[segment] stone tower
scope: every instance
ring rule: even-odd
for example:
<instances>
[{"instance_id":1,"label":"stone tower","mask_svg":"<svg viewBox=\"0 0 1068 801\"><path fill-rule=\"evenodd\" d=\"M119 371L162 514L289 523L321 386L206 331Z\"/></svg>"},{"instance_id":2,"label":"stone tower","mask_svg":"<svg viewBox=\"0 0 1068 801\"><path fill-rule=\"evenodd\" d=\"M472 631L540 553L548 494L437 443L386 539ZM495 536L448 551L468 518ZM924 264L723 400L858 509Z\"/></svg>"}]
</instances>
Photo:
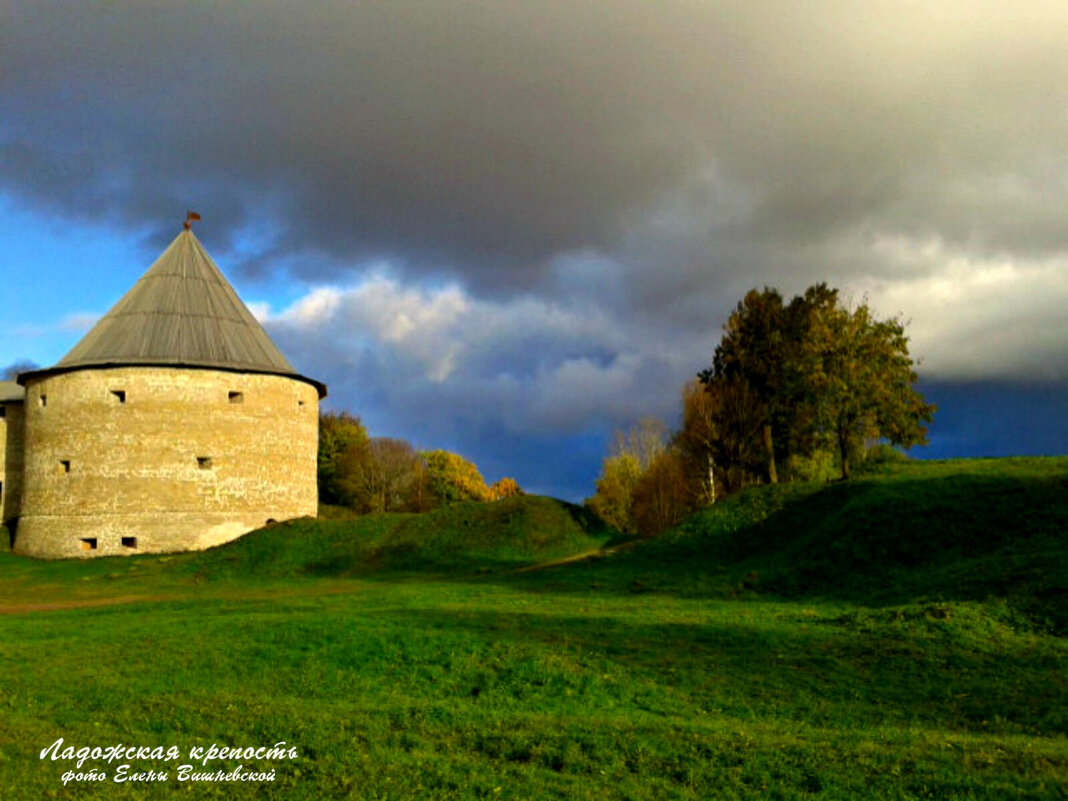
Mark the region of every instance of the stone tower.
<instances>
[{"instance_id":1,"label":"stone tower","mask_svg":"<svg viewBox=\"0 0 1068 801\"><path fill-rule=\"evenodd\" d=\"M187 226L134 286L55 367L20 374L17 381L26 389L22 405L22 476L14 551L33 556L51 558L194 550L220 544L268 523L317 513L318 402L326 393L325 385L298 374L277 349Z\"/></svg>"}]
</instances>

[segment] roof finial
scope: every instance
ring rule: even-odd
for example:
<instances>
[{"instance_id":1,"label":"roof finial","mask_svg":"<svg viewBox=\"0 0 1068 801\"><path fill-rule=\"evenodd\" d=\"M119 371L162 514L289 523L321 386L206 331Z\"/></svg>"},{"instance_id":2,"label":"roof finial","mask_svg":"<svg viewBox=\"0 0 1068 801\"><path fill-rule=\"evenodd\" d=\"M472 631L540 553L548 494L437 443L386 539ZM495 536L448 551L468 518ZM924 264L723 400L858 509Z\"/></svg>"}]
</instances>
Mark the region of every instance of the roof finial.
<instances>
[{"instance_id":1,"label":"roof finial","mask_svg":"<svg viewBox=\"0 0 1068 801\"><path fill-rule=\"evenodd\" d=\"M187 211L187 216L184 225L184 230L190 230L192 221L198 221L202 218L199 214L193 211Z\"/></svg>"}]
</instances>

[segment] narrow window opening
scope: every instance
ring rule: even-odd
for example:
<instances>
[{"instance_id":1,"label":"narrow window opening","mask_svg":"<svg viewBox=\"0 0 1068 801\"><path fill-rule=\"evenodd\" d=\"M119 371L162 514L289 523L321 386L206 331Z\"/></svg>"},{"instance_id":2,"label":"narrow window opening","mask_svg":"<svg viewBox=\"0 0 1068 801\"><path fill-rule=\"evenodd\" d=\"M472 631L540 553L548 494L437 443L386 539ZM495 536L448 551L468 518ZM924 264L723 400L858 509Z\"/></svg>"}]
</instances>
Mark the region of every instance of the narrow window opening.
<instances>
[{"instance_id":1,"label":"narrow window opening","mask_svg":"<svg viewBox=\"0 0 1068 801\"><path fill-rule=\"evenodd\" d=\"M244 396L243 392L236 391L232 391L228 393L228 399L231 404L239 404L244 402Z\"/></svg>"},{"instance_id":2,"label":"narrow window opening","mask_svg":"<svg viewBox=\"0 0 1068 801\"><path fill-rule=\"evenodd\" d=\"M97 538L81 538L80 540L82 544L82 550L84 551L97 550Z\"/></svg>"},{"instance_id":3,"label":"narrow window opening","mask_svg":"<svg viewBox=\"0 0 1068 801\"><path fill-rule=\"evenodd\" d=\"M119 404L125 404L126 400L126 394L125 390L110 390L110 393L115 401Z\"/></svg>"},{"instance_id":4,"label":"narrow window opening","mask_svg":"<svg viewBox=\"0 0 1068 801\"><path fill-rule=\"evenodd\" d=\"M135 549L137 548L137 538L133 536L125 536L121 538L121 543L123 547Z\"/></svg>"},{"instance_id":5,"label":"narrow window opening","mask_svg":"<svg viewBox=\"0 0 1068 801\"><path fill-rule=\"evenodd\" d=\"M212 457L202 456L204 457L197 457L197 464L199 469L204 470L208 470L212 469Z\"/></svg>"},{"instance_id":6,"label":"narrow window opening","mask_svg":"<svg viewBox=\"0 0 1068 801\"><path fill-rule=\"evenodd\" d=\"M59 472L65 474L69 474L71 470L71 460L59 460Z\"/></svg>"},{"instance_id":7,"label":"narrow window opening","mask_svg":"<svg viewBox=\"0 0 1068 801\"><path fill-rule=\"evenodd\" d=\"M5 418L6 416L6 406L2 405L0 405L0 419Z\"/></svg>"},{"instance_id":8,"label":"narrow window opening","mask_svg":"<svg viewBox=\"0 0 1068 801\"><path fill-rule=\"evenodd\" d=\"M41 394L39 397L39 406L43 407L47 406L47 395Z\"/></svg>"},{"instance_id":9,"label":"narrow window opening","mask_svg":"<svg viewBox=\"0 0 1068 801\"><path fill-rule=\"evenodd\" d=\"M302 400L298 400L298 407L303 407L305 404L306 403Z\"/></svg>"}]
</instances>

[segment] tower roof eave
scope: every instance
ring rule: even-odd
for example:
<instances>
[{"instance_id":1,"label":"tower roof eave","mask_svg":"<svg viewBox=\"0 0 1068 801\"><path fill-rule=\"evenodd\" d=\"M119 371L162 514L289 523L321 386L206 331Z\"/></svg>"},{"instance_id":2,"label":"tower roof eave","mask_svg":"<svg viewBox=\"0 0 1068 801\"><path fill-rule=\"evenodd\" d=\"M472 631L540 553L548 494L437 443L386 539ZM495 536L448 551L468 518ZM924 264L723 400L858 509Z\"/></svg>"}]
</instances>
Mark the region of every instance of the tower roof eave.
<instances>
[{"instance_id":1,"label":"tower roof eave","mask_svg":"<svg viewBox=\"0 0 1068 801\"><path fill-rule=\"evenodd\" d=\"M153 361L132 362L98 363L88 365L57 365L53 367L37 369L20 373L16 379L21 391L31 379L45 378L56 375L84 370L95 370L125 367L164 367L199 370L216 370L224 372L275 375L309 384L317 390L320 400L326 397L328 393L327 387L324 383L298 373L253 369L242 366L208 365ZM22 395L17 400L23 400Z\"/></svg>"}]
</instances>

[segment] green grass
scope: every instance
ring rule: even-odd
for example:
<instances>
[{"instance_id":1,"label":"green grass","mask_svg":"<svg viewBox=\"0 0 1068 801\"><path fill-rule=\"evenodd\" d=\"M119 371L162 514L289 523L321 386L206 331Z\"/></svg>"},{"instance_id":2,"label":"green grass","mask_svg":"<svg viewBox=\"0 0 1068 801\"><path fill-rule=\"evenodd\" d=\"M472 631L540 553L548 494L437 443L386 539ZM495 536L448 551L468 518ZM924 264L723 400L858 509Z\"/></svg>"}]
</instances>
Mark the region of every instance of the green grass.
<instances>
[{"instance_id":1,"label":"green grass","mask_svg":"<svg viewBox=\"0 0 1068 801\"><path fill-rule=\"evenodd\" d=\"M86 600L117 595L169 595L185 593L194 584L200 593L281 581L298 583L317 578L362 576L393 581L400 573L483 574L511 570L563 556L598 549L618 536L583 508L562 501L536 496L521 496L489 504L459 503L424 515L382 514L349 519L297 520L260 529L226 545L198 553L46 562L12 557L0 562L0 603L49 603L63 598Z\"/></svg>"},{"instance_id":2,"label":"green grass","mask_svg":"<svg viewBox=\"0 0 1068 801\"><path fill-rule=\"evenodd\" d=\"M829 485L797 484L753 488L693 517L660 538L599 564L577 567L562 575L558 590L597 581L620 592L637 581L640 589L693 597L750 596L836 600L869 605L899 604L920 601L1003 599L1034 623L1062 634L1068 632L1068 459L1064 458L913 462L883 466L879 475Z\"/></svg>"},{"instance_id":3,"label":"green grass","mask_svg":"<svg viewBox=\"0 0 1068 801\"><path fill-rule=\"evenodd\" d=\"M203 554L44 564L0 553L0 605L156 596L158 600L0 616L0 799L192 797L248 798L965 799L1057 799L1068 785L1068 649L1050 599L1064 589L1066 460L904 464L848 485L758 488L686 522L667 536L606 558L521 574L513 568L605 542L610 537L577 509L545 499L447 509L425 518L397 516L276 526ZM62 788L60 763L40 762L38 752L62 735L71 744L270 745L283 739L299 748L299 760L274 763L278 779L270 785L143 786L111 783Z\"/></svg>"}]
</instances>

